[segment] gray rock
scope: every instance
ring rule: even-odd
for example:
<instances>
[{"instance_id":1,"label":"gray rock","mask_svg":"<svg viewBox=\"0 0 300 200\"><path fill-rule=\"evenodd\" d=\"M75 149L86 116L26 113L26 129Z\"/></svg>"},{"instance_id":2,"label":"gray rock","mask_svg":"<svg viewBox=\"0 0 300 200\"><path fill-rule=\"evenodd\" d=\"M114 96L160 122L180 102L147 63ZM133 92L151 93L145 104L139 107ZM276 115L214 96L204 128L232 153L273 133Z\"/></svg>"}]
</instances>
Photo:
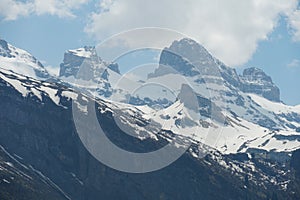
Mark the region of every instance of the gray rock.
<instances>
[{"instance_id":1,"label":"gray rock","mask_svg":"<svg viewBox=\"0 0 300 200\"><path fill-rule=\"evenodd\" d=\"M11 51L8 47L8 43L4 40L0 39L0 56L7 57L12 57L11 53L10 55Z\"/></svg>"},{"instance_id":2,"label":"gray rock","mask_svg":"<svg viewBox=\"0 0 300 200\"><path fill-rule=\"evenodd\" d=\"M84 80L92 80L97 81L98 78L102 76L102 74L106 68L108 68L117 73L120 73L119 69L118 64L114 63L107 63L100 58L97 54L95 47L91 47L85 46L82 50L82 48L65 52L64 56L63 63L60 64L60 69L59 76L62 77L62 76L66 77L73 76L76 78L81 78ZM84 50L85 54L76 53Z\"/></svg>"},{"instance_id":3,"label":"gray rock","mask_svg":"<svg viewBox=\"0 0 300 200\"><path fill-rule=\"evenodd\" d=\"M243 75L240 77L242 81L241 90L245 92L257 94L269 100L277 102L280 102L280 91L278 87L273 83L271 77L265 74L265 72L259 68L251 67L252 68L248 68L243 71Z\"/></svg>"},{"instance_id":4,"label":"gray rock","mask_svg":"<svg viewBox=\"0 0 300 200\"><path fill-rule=\"evenodd\" d=\"M216 61L206 49L195 41L187 38L185 38L179 41L174 41L169 48L164 49L161 54L159 63L163 65L170 66L178 72L186 76L193 76L201 74L202 75L217 75L219 71Z\"/></svg>"}]
</instances>

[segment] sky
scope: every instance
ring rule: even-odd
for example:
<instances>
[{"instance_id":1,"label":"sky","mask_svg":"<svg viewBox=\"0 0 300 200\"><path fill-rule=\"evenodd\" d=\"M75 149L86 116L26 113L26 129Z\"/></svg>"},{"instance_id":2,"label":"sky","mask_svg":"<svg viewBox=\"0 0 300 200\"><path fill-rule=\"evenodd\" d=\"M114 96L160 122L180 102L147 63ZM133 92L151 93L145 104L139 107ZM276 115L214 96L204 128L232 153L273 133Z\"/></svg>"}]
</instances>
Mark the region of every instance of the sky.
<instances>
[{"instance_id":1,"label":"sky","mask_svg":"<svg viewBox=\"0 0 300 200\"><path fill-rule=\"evenodd\" d=\"M228 65L236 68L239 73L246 67L259 67L272 77L274 82L281 89L281 99L288 104L300 104L300 93L298 87L300 83L300 4L298 0L249 0L245 1L235 0L188 0L184 1L170 0L151 1L141 0L39 0L0 0L0 37L13 45L26 50L40 60L49 69L56 70L63 59L63 53L67 50L87 46L95 46L100 42L113 35L130 29L146 27L160 27L175 30L198 41L214 55Z\"/></svg>"}]
</instances>

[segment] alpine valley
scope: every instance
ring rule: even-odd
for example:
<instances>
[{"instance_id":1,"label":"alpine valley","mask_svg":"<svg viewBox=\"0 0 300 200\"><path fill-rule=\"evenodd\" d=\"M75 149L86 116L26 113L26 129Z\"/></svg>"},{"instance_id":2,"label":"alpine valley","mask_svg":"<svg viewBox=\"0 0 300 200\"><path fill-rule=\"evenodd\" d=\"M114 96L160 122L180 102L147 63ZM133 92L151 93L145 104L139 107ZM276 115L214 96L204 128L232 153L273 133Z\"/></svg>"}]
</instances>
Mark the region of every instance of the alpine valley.
<instances>
[{"instance_id":1,"label":"alpine valley","mask_svg":"<svg viewBox=\"0 0 300 200\"><path fill-rule=\"evenodd\" d=\"M40 61L26 51L13 46L4 40L0 41L0 199L73 199L77 200L96 199L128 199L132 200L147 199L177 200L186 199L227 199L300 199L300 106L290 106L281 101L279 88L272 82L272 78L259 68L252 67L246 69L240 74L214 57L202 46L192 39L184 38L174 42L161 51L157 67L151 72L138 79L129 78L139 76L132 71L121 75L118 63L109 62L102 60L95 47L86 47L66 51L57 76L49 73ZM165 145L176 136L191 144L187 151L173 163L160 170L142 174L120 172L101 163L85 148L77 132L71 107L76 105L83 114L89 114L91 102L95 107L98 121L108 138L116 145L126 150L139 153L153 151Z\"/></svg>"}]
</instances>

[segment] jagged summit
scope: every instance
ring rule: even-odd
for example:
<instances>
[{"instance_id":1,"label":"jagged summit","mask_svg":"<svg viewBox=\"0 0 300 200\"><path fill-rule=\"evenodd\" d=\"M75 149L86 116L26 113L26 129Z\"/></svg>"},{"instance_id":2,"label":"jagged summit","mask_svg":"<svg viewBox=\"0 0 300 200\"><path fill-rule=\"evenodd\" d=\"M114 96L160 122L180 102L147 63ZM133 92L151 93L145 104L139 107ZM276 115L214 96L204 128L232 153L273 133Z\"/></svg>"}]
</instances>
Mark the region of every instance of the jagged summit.
<instances>
[{"instance_id":1,"label":"jagged summit","mask_svg":"<svg viewBox=\"0 0 300 200\"><path fill-rule=\"evenodd\" d=\"M178 41L174 41L169 47L164 49L161 54L159 63L162 65L170 66L180 73L187 76L194 76L199 74L216 75L217 71L217 65L216 61L206 49L202 45L191 39L185 38Z\"/></svg>"},{"instance_id":2,"label":"jagged summit","mask_svg":"<svg viewBox=\"0 0 300 200\"><path fill-rule=\"evenodd\" d=\"M117 64L113 63L107 63L101 59L101 57L97 55L96 48L92 46L84 46L86 47L66 51L64 55L63 63L60 64L60 69L59 76L62 77L67 77L72 76L76 77L80 68L81 67L85 66L89 69L85 69L88 74L83 78L86 80L94 80L97 78L99 78L106 67L117 73L120 73L119 69Z\"/></svg>"},{"instance_id":3,"label":"jagged summit","mask_svg":"<svg viewBox=\"0 0 300 200\"><path fill-rule=\"evenodd\" d=\"M82 48L80 48L66 51L68 52L79 57L81 57L90 58L94 56L97 57L96 48L93 46L85 46ZM99 56L98 58L100 59Z\"/></svg>"},{"instance_id":4,"label":"jagged summit","mask_svg":"<svg viewBox=\"0 0 300 200\"><path fill-rule=\"evenodd\" d=\"M249 68L244 69L243 74L244 79L250 82L252 81L256 82L258 81L262 83L266 82L264 81L272 83L272 80L270 76L267 76L263 70L256 67L251 67Z\"/></svg>"},{"instance_id":5,"label":"jagged summit","mask_svg":"<svg viewBox=\"0 0 300 200\"><path fill-rule=\"evenodd\" d=\"M201 45L195 41L189 38L184 38L178 41L174 41L167 50L178 54L183 57L188 59L190 63L196 63L202 61L206 61L210 60L212 61L213 59L210 53Z\"/></svg>"},{"instance_id":6,"label":"jagged summit","mask_svg":"<svg viewBox=\"0 0 300 200\"><path fill-rule=\"evenodd\" d=\"M9 70L11 70L17 73L32 77L38 79L43 79L48 78L51 76L49 74L40 61L39 62L36 58L26 51L13 46L4 40L0 38L0 67Z\"/></svg>"},{"instance_id":7,"label":"jagged summit","mask_svg":"<svg viewBox=\"0 0 300 200\"><path fill-rule=\"evenodd\" d=\"M7 57L12 57L11 53L10 55L11 51L8 46L8 43L4 40L0 39L0 56Z\"/></svg>"},{"instance_id":8,"label":"jagged summit","mask_svg":"<svg viewBox=\"0 0 300 200\"><path fill-rule=\"evenodd\" d=\"M280 100L280 91L278 87L272 82L272 78L266 74L263 70L255 67L250 67L252 68L248 68L244 69L243 74L241 78L243 84L243 88L242 88L244 92L253 93L257 94L264 97L269 100L277 102L281 101Z\"/></svg>"},{"instance_id":9,"label":"jagged summit","mask_svg":"<svg viewBox=\"0 0 300 200\"><path fill-rule=\"evenodd\" d=\"M242 75L238 75L235 69L228 66L212 56L204 47L192 39L185 38L178 41L174 41L169 47L164 49L161 54L159 63L160 65L155 71L155 72L149 75L149 78L157 77L165 75L169 73L179 73L187 77L199 77L198 80L203 79L202 82L208 82L212 81L217 82L221 85L225 83L245 93L253 93L261 96L271 101L280 102L280 93L279 89L272 81L271 77L267 75L261 69L252 67L245 69ZM203 78L206 76L210 76L210 78Z\"/></svg>"},{"instance_id":10,"label":"jagged summit","mask_svg":"<svg viewBox=\"0 0 300 200\"><path fill-rule=\"evenodd\" d=\"M64 53L64 57L63 61L60 65L59 78L64 81L76 87L82 88L93 94L106 97L111 96L112 90L111 84L118 80L121 75L120 74L119 68L117 63L108 63L101 59L101 58L97 53L96 48L92 46L86 46L81 48L69 50Z\"/></svg>"}]
</instances>

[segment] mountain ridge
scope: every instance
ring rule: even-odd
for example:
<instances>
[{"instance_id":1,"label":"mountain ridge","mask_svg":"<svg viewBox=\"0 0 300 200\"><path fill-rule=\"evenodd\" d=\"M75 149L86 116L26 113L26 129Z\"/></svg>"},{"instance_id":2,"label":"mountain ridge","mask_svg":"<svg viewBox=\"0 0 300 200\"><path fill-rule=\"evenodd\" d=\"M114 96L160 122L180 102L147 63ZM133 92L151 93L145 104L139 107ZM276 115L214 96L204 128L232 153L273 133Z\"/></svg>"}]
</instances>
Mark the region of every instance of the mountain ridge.
<instances>
[{"instance_id":1,"label":"mountain ridge","mask_svg":"<svg viewBox=\"0 0 300 200\"><path fill-rule=\"evenodd\" d=\"M1 68L4 68L18 73L23 74L23 73L29 76L40 79L45 79L50 78L50 75L41 62L36 59L36 58L26 51L13 46L2 39L0 39L0 59Z\"/></svg>"},{"instance_id":2,"label":"mountain ridge","mask_svg":"<svg viewBox=\"0 0 300 200\"><path fill-rule=\"evenodd\" d=\"M12 154L16 154L27 163L43 173L45 177L49 177L53 181L72 199L91 199L101 197L111 199L122 197L137 199L150 195L151 198L158 198L163 192L166 198L175 199L193 199L200 196L210 199L226 199L236 197L240 199L249 198L264 199L275 194L280 197L293 196L293 190L289 190L285 182L289 178L288 174L277 179L265 171L264 167L277 173L281 170L281 164L273 164L272 168L267 168L268 164L257 154L243 154L247 158L243 161L237 160L234 155L227 157L217 152L213 151L202 159L198 159L198 153L207 148L210 152L210 148L195 143L180 159L168 167L157 172L138 175L117 172L103 165L92 157L83 146L76 135L74 128L70 123L71 99L81 98L77 92L56 83L51 84L35 80L26 81L26 77L15 75L11 72L1 76L1 90L5 92L6 96L0 95L2 104L1 111L4 107L13 113L9 116L1 114L1 125L5 131L0 134L2 143ZM125 142L126 147L137 148L137 146L126 139L126 135L114 127L111 114L120 109L126 112L126 107L114 107L111 103L98 99L99 115L101 124L114 142ZM35 95L22 96L15 88L8 85L2 85L4 76L8 79L12 79L32 85L31 89L45 87L49 94L42 95L43 102L37 100ZM158 144L153 140L143 140L141 148L147 148ZM129 110L126 114L129 124L137 124L131 121L131 117L138 114ZM179 181L187 185L183 191L179 190L173 191ZM59 100L54 96L50 95L56 87ZM140 185L137 190L133 189L137 180ZM51 125L41 133L39 128ZM31 114L21 110L34 109ZM218 187L219 194L213 194ZM120 193L112 193L117 189ZM12 119L18 119L16 124ZM203 184L210 186L202 188ZM49 118L41 117L46 114ZM163 181L159 181L161 177L164 177ZM133 120L141 120L141 117ZM227 170L231 167L233 171ZM269 188L264 191L264 187ZM112 183L115 187L111 188ZM132 192L127 193L128 189ZM19 104L15 102L24 102Z\"/></svg>"},{"instance_id":3,"label":"mountain ridge","mask_svg":"<svg viewBox=\"0 0 300 200\"><path fill-rule=\"evenodd\" d=\"M201 197L209 199L298 199L300 193L297 175L293 175L293 170L299 171L297 163L299 159L300 134L297 130L300 126L300 109L267 99L261 94L243 92L240 88L241 81L235 70L226 66L212 57L208 58L220 72L209 72L203 76L195 71L186 58L179 57L178 54L164 54L164 64L168 65L178 59L184 65L188 65L193 73L183 71L171 70L156 76L149 77L149 80L174 88L178 94L177 99L165 108L155 110L145 105L131 105L124 102L117 102L108 98L116 92L110 84L113 84L112 76L120 77L111 69L105 69L95 77L91 76L85 78L95 84L94 79L104 84L95 85L105 92L109 91L112 93L92 93L94 89L73 85L83 80L77 79L72 72L73 82L69 82L70 79L42 79L34 74L23 75L12 70L0 68L0 128L0 144L16 159L22 158L22 163L33 173L46 180L51 180L68 196L73 199L94 199L100 197L106 199L143 199L147 197L151 199L195 199ZM94 102L98 120L109 139L124 149L136 152L143 152L160 148L174 136L191 142L191 146L179 159L169 166L156 172L141 174L127 174L111 169L94 158L82 144L73 123L72 110L72 101L84 115L89 112L88 102ZM253 81L272 82L268 76L255 69L252 70L259 72ZM179 78L183 75L190 84L186 84ZM2 155L0 150L0 169L2 169ZM93 128L88 124L84 124L87 130ZM3 179L7 180L7 173L3 173ZM190 132L196 127L199 132ZM126 130L131 130L131 135L126 134ZM200 69L206 66L199 64ZM88 62L94 62L91 58ZM91 65L88 69L95 67Z\"/></svg>"}]
</instances>

